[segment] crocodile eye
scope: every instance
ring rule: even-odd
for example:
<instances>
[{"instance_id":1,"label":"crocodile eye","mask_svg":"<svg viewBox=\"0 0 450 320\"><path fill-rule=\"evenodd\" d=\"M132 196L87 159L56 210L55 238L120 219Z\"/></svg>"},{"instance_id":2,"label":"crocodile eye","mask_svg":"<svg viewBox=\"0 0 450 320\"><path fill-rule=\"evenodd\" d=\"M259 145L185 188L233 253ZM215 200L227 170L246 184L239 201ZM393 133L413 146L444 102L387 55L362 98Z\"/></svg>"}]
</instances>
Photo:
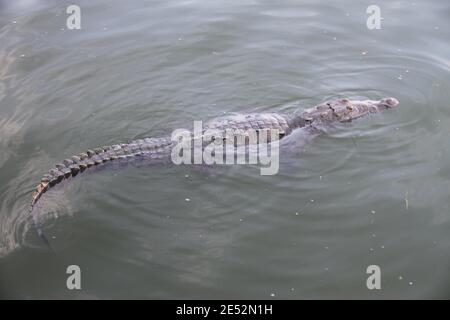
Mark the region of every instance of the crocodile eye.
<instances>
[{"instance_id":1,"label":"crocodile eye","mask_svg":"<svg viewBox=\"0 0 450 320\"><path fill-rule=\"evenodd\" d=\"M347 110L352 111L353 111L353 107L351 106L346 106Z\"/></svg>"}]
</instances>

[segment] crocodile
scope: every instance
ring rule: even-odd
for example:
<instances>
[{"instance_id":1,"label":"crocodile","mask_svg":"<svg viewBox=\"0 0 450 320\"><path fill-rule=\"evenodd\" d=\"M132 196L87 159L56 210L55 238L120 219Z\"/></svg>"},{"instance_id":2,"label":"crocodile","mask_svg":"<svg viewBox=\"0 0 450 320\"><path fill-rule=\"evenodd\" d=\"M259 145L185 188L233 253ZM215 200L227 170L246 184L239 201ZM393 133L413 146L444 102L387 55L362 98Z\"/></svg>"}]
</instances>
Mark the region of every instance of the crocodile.
<instances>
[{"instance_id":1,"label":"crocodile","mask_svg":"<svg viewBox=\"0 0 450 320\"><path fill-rule=\"evenodd\" d=\"M251 129L258 130L267 130L274 129L278 130L280 139L290 135L297 129L307 129L309 133L319 132L321 128L335 122L345 122L387 109L395 108L400 102L396 99L391 97L378 100L352 100L345 98L328 101L307 109L297 111L292 114L266 113L240 114L215 118L206 123L204 130L213 129L225 132L226 129L245 130ZM99 166L105 163L126 159L130 160L144 157L148 159L159 159L170 158L172 147L174 143L170 137L161 137L159 138L148 138L135 140L125 143L102 147L88 150L65 160L57 164L44 175L34 192L29 210L31 214L34 207L43 194L56 185L64 180L77 175L92 167Z\"/></svg>"}]
</instances>

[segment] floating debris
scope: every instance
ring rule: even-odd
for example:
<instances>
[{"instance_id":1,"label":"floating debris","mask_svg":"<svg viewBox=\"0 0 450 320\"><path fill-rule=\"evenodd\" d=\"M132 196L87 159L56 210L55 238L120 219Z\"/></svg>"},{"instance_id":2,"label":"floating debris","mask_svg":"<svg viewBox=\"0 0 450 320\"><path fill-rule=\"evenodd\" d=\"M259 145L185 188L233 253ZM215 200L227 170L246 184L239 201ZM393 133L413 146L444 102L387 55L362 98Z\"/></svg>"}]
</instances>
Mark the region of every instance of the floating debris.
<instances>
[{"instance_id":1,"label":"floating debris","mask_svg":"<svg viewBox=\"0 0 450 320\"><path fill-rule=\"evenodd\" d=\"M405 202L405 207L407 211L409 207L408 196L408 189L405 194L405 200L404 198Z\"/></svg>"},{"instance_id":2,"label":"floating debris","mask_svg":"<svg viewBox=\"0 0 450 320\"><path fill-rule=\"evenodd\" d=\"M190 199L188 198L185 199L186 202L190 202Z\"/></svg>"}]
</instances>

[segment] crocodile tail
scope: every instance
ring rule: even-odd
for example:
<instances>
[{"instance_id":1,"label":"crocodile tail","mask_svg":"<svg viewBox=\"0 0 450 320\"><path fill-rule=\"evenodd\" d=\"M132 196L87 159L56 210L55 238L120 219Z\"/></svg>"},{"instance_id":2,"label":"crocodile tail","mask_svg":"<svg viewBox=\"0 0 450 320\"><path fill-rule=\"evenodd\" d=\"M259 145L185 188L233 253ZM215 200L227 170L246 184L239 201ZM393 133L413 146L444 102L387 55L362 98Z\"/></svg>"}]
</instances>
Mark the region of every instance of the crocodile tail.
<instances>
[{"instance_id":1,"label":"crocodile tail","mask_svg":"<svg viewBox=\"0 0 450 320\"><path fill-rule=\"evenodd\" d=\"M110 146L106 146L92 150L88 150L85 152L64 160L62 163L57 164L43 177L33 193L31 202L30 213L43 194L57 184L64 180L75 176L91 167L119 159L126 159L138 156L152 154L157 154L159 150L172 144L170 138L147 138L132 141L127 144L119 144Z\"/></svg>"},{"instance_id":2,"label":"crocodile tail","mask_svg":"<svg viewBox=\"0 0 450 320\"><path fill-rule=\"evenodd\" d=\"M98 165L105 162L117 159L123 155L125 157L131 154L132 150L127 147L129 145L124 144L112 147L108 146L102 148L98 148L94 150L88 150L84 153L65 160L61 163L58 164L46 174L44 176L33 192L29 212L33 219L32 224L38 235L46 245L49 248L54 252L48 239L43 232L41 227L37 220L37 216L32 214L34 207L44 193L48 191L52 187L66 179L75 176L79 173L90 167Z\"/></svg>"}]
</instances>

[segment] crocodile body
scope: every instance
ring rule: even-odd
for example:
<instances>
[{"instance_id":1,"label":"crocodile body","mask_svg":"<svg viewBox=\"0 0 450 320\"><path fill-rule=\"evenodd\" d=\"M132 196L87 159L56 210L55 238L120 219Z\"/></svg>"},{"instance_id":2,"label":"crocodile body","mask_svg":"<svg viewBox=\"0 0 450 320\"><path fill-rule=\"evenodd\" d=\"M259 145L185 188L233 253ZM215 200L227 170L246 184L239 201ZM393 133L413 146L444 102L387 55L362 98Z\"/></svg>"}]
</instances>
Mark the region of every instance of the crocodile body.
<instances>
[{"instance_id":1,"label":"crocodile body","mask_svg":"<svg viewBox=\"0 0 450 320\"><path fill-rule=\"evenodd\" d=\"M331 123L349 121L373 113L395 107L399 102L394 98L386 98L378 101L370 100L356 101L358 100L340 99L326 102L305 110L300 110L291 115L272 113L250 114L235 115L217 118L208 121L204 129L213 129L225 132L229 129L238 130L257 130L278 129L280 139L289 135L296 129L300 128L317 129ZM90 168L108 162L124 159L131 159L139 157L145 157L151 159L157 159L170 158L173 142L169 136L160 138L150 138L134 140L128 143L102 147L84 152L67 159L56 165L44 176L36 188L33 194L30 208L30 212L43 194L48 190L65 179L75 176Z\"/></svg>"}]
</instances>

